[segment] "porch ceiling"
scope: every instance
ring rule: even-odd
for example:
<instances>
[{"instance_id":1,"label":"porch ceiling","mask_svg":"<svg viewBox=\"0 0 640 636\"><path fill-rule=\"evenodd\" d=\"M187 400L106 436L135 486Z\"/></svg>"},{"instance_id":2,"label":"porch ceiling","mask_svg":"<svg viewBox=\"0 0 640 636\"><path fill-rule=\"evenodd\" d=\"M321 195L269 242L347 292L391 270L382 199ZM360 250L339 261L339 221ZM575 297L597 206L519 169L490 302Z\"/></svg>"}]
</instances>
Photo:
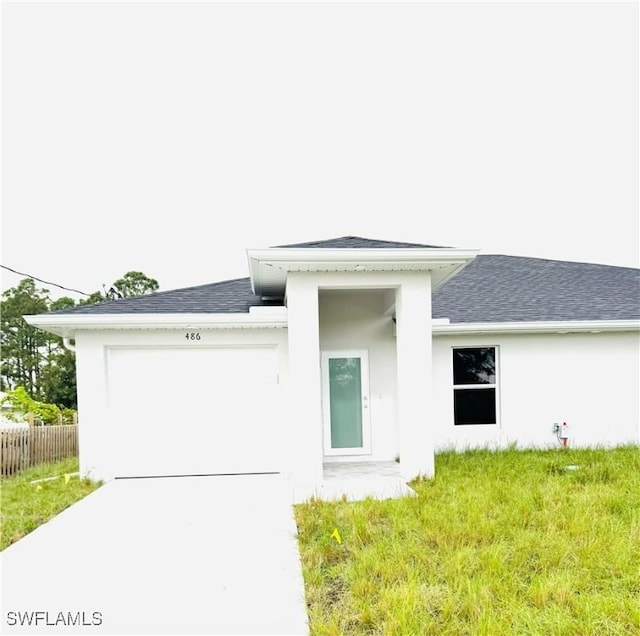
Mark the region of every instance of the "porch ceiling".
<instances>
[{"instance_id":1,"label":"porch ceiling","mask_svg":"<svg viewBox=\"0 0 640 636\"><path fill-rule=\"evenodd\" d=\"M435 289L457 273L477 255L478 250L440 248L432 249L327 249L270 248L268 249L247 250L252 287L255 294L264 297L283 297L285 289L288 272L301 272L418 271L432 271L432 287Z\"/></svg>"}]
</instances>

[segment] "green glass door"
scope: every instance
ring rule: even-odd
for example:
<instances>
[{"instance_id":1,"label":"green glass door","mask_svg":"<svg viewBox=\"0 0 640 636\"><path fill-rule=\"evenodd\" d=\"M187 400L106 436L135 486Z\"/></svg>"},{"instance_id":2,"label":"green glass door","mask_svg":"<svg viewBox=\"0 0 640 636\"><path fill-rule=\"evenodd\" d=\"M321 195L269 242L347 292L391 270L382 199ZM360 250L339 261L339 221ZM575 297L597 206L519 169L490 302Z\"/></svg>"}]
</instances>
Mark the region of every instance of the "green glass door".
<instances>
[{"instance_id":1,"label":"green glass door","mask_svg":"<svg viewBox=\"0 0 640 636\"><path fill-rule=\"evenodd\" d=\"M368 405L368 380L367 351L348 351L323 352L323 395L325 455L367 454L369 446Z\"/></svg>"},{"instance_id":2,"label":"green glass door","mask_svg":"<svg viewBox=\"0 0 640 636\"><path fill-rule=\"evenodd\" d=\"M330 396L331 448L361 448L363 443L362 426L362 404L361 361L359 357L344 358L329 358L329 388Z\"/></svg>"}]
</instances>

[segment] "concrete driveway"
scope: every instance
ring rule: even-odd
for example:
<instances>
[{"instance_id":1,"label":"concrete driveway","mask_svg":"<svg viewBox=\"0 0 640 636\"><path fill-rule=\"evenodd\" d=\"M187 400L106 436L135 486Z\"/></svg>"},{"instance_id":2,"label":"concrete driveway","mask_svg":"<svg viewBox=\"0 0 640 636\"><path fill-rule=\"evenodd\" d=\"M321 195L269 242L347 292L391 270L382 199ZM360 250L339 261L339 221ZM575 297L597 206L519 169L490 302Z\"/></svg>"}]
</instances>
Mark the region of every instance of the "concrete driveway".
<instances>
[{"instance_id":1,"label":"concrete driveway","mask_svg":"<svg viewBox=\"0 0 640 636\"><path fill-rule=\"evenodd\" d=\"M280 475L240 475L113 480L0 554L2 569L2 634L308 634L308 628L303 585L290 493Z\"/></svg>"}]
</instances>

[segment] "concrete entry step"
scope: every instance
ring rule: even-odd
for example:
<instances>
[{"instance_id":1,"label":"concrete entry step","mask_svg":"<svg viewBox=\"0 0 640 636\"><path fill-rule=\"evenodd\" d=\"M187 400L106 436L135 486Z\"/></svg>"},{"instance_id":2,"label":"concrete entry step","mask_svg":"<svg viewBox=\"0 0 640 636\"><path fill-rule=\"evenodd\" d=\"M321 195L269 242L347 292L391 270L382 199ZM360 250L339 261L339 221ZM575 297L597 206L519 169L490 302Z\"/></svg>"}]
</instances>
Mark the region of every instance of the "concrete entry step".
<instances>
[{"instance_id":1,"label":"concrete entry step","mask_svg":"<svg viewBox=\"0 0 640 636\"><path fill-rule=\"evenodd\" d=\"M399 464L395 462L333 462L324 464L323 469L324 474L322 483L305 491L296 488L295 498L298 503L312 497L322 500L336 500L357 501L369 498L381 500L409 496L415 496L415 491L409 487L400 474Z\"/></svg>"},{"instance_id":2,"label":"concrete entry step","mask_svg":"<svg viewBox=\"0 0 640 636\"><path fill-rule=\"evenodd\" d=\"M400 478L401 476L399 463L391 461L386 461L368 462L363 461L359 462L328 462L323 464L324 480L345 479L349 479L363 477L393 477Z\"/></svg>"}]
</instances>

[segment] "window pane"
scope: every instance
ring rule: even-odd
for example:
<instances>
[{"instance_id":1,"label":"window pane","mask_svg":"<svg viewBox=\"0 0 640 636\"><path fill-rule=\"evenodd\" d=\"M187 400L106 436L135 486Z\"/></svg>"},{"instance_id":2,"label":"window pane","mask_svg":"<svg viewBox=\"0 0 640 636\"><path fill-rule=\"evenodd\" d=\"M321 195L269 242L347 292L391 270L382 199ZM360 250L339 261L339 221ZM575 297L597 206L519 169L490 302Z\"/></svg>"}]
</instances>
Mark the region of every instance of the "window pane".
<instances>
[{"instance_id":1,"label":"window pane","mask_svg":"<svg viewBox=\"0 0 640 636\"><path fill-rule=\"evenodd\" d=\"M495 348L492 347L488 348L466 348L453 350L453 365L454 385L469 384L495 384Z\"/></svg>"},{"instance_id":2,"label":"window pane","mask_svg":"<svg viewBox=\"0 0 640 636\"><path fill-rule=\"evenodd\" d=\"M481 424L496 424L496 401L494 388L488 388L486 389L464 389L454 390L454 421L456 425Z\"/></svg>"}]
</instances>

